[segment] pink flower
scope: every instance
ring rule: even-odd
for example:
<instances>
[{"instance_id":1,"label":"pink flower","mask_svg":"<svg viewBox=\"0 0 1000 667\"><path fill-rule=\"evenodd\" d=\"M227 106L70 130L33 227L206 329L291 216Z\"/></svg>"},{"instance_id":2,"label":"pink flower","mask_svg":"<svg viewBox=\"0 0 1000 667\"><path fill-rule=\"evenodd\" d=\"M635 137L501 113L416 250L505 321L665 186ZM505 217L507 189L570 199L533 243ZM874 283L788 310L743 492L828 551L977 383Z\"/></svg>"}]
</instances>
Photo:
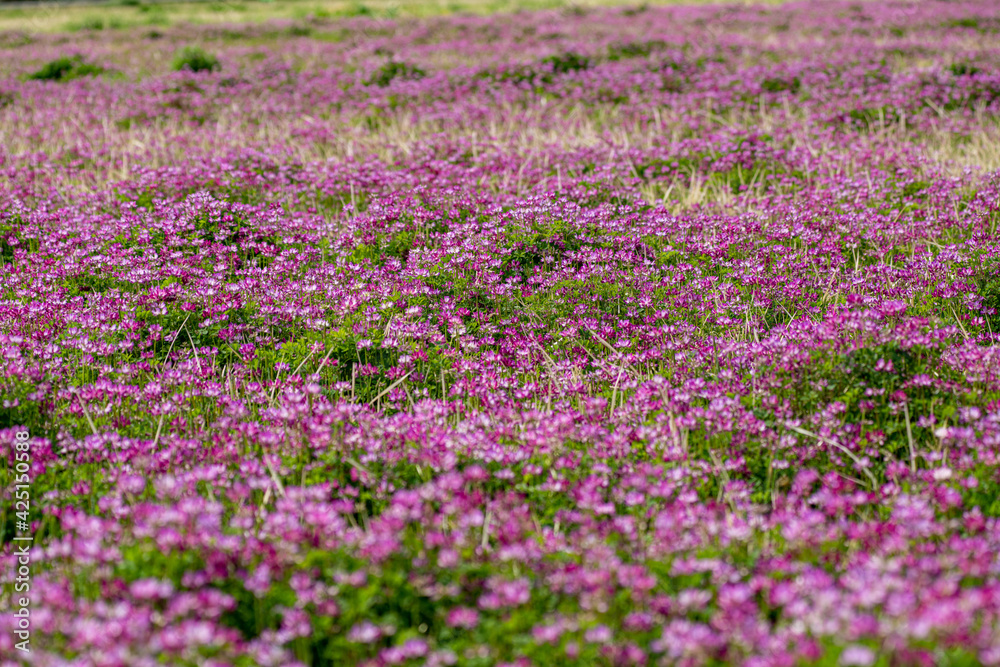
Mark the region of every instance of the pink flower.
<instances>
[{"instance_id":1,"label":"pink flower","mask_svg":"<svg viewBox=\"0 0 1000 667\"><path fill-rule=\"evenodd\" d=\"M839 660L841 666L848 667L868 667L874 663L876 657L873 651L866 647L859 645L851 645L844 649Z\"/></svg>"},{"instance_id":2,"label":"pink flower","mask_svg":"<svg viewBox=\"0 0 1000 667\"><path fill-rule=\"evenodd\" d=\"M597 625L587 630L584 637L587 642L594 643L608 643L612 638L612 630L605 625Z\"/></svg>"},{"instance_id":3,"label":"pink flower","mask_svg":"<svg viewBox=\"0 0 1000 667\"><path fill-rule=\"evenodd\" d=\"M377 641L382 635L381 630L371 622L366 620L352 627L347 636L348 641L359 643L371 643Z\"/></svg>"},{"instance_id":4,"label":"pink flower","mask_svg":"<svg viewBox=\"0 0 1000 667\"><path fill-rule=\"evenodd\" d=\"M451 627L456 627L470 629L476 626L479 620L479 613L474 609L466 607L458 607L451 610L448 614L446 623Z\"/></svg>"},{"instance_id":5,"label":"pink flower","mask_svg":"<svg viewBox=\"0 0 1000 667\"><path fill-rule=\"evenodd\" d=\"M135 598L140 599L148 599L167 598L174 592L174 585L169 581L150 578L133 581L130 587L130 591Z\"/></svg>"}]
</instances>

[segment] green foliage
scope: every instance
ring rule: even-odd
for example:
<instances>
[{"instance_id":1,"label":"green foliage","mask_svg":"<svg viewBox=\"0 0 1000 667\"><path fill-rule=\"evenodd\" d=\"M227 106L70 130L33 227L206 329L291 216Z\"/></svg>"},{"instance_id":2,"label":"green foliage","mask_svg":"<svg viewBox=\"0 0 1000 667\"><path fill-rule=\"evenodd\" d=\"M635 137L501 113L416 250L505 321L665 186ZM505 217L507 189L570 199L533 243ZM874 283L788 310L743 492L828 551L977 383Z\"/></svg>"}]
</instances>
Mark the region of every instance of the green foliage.
<instances>
[{"instance_id":1,"label":"green foliage","mask_svg":"<svg viewBox=\"0 0 1000 667\"><path fill-rule=\"evenodd\" d=\"M235 606L223 614L220 620L222 624L238 630L245 640L257 639L264 630L273 630L278 628L281 616L280 609L292 607L295 600L295 594L287 584L280 583L271 587L266 594L260 597L247 590L242 579L235 577L230 577L218 582L215 587L234 599Z\"/></svg>"},{"instance_id":2,"label":"green foliage","mask_svg":"<svg viewBox=\"0 0 1000 667\"><path fill-rule=\"evenodd\" d=\"M643 3L634 7L627 7L622 10L622 15L629 17L640 15L648 11L649 7L647 3Z\"/></svg>"},{"instance_id":3,"label":"green foliage","mask_svg":"<svg viewBox=\"0 0 1000 667\"><path fill-rule=\"evenodd\" d=\"M5 222L0 223L0 265L7 263L13 263L15 254L19 250L29 253L38 252L40 245L38 237L24 234L25 224L20 215L15 215Z\"/></svg>"},{"instance_id":4,"label":"green foliage","mask_svg":"<svg viewBox=\"0 0 1000 667\"><path fill-rule=\"evenodd\" d=\"M590 58L573 52L567 52L543 58L539 63L511 66L507 66L502 69L490 69L479 72L475 78L499 82L509 82L533 86L536 94L552 95L551 91L547 91L542 87L554 83L555 76L589 69L594 64ZM609 60L637 57L655 50L660 42L655 40L647 43L634 43L615 45L608 48Z\"/></svg>"},{"instance_id":5,"label":"green foliage","mask_svg":"<svg viewBox=\"0 0 1000 667\"><path fill-rule=\"evenodd\" d=\"M117 128L126 131L130 130L135 125L147 122L148 118L143 114L136 114L136 115L124 117L116 120L115 124Z\"/></svg>"},{"instance_id":6,"label":"green foliage","mask_svg":"<svg viewBox=\"0 0 1000 667\"><path fill-rule=\"evenodd\" d=\"M113 16L108 18L98 17L91 17L86 19L75 28L86 30L105 30L103 29L116 30L121 29L126 27L130 24L117 17Z\"/></svg>"},{"instance_id":7,"label":"green foliage","mask_svg":"<svg viewBox=\"0 0 1000 667\"><path fill-rule=\"evenodd\" d=\"M513 248L513 252L504 259L501 270L505 280L517 275L525 280L531 277L537 268L545 267L546 259L554 260L583 247L584 241L579 230L569 223L557 220L554 224L546 226L534 226L526 230L512 230L507 241Z\"/></svg>"},{"instance_id":8,"label":"green foliage","mask_svg":"<svg viewBox=\"0 0 1000 667\"><path fill-rule=\"evenodd\" d=\"M180 71L185 70L193 72L209 72L220 70L221 66L216 56L197 46L184 46L175 56L172 63L172 68L176 71Z\"/></svg>"},{"instance_id":9,"label":"green foliage","mask_svg":"<svg viewBox=\"0 0 1000 667\"><path fill-rule=\"evenodd\" d=\"M347 8L340 11L339 15L346 17L362 17L373 16L375 12L365 4L356 2Z\"/></svg>"},{"instance_id":10,"label":"green foliage","mask_svg":"<svg viewBox=\"0 0 1000 667\"><path fill-rule=\"evenodd\" d=\"M28 80L51 81L63 82L87 76L94 76L105 72L104 68L84 61L82 56L77 55L70 57L63 57L48 62L35 72L28 76Z\"/></svg>"},{"instance_id":11,"label":"green foliage","mask_svg":"<svg viewBox=\"0 0 1000 667\"><path fill-rule=\"evenodd\" d=\"M604 204L610 204L618 206L630 206L634 200L624 195L613 183L606 181L582 181L578 183L579 190L574 194L576 203L583 208L596 208Z\"/></svg>"},{"instance_id":12,"label":"green foliage","mask_svg":"<svg viewBox=\"0 0 1000 667\"><path fill-rule=\"evenodd\" d=\"M907 198L914 197L918 195L928 188L931 184L927 181L913 181L906 184L902 189L901 193L902 197Z\"/></svg>"},{"instance_id":13,"label":"green foliage","mask_svg":"<svg viewBox=\"0 0 1000 667\"><path fill-rule=\"evenodd\" d=\"M138 287L118 279L115 275L103 274L86 274L68 276L61 282L68 296L78 296L93 293L100 294L113 289L117 289L126 292L138 291Z\"/></svg>"},{"instance_id":14,"label":"green foliage","mask_svg":"<svg viewBox=\"0 0 1000 667\"><path fill-rule=\"evenodd\" d=\"M37 390L36 386L32 383L21 380L11 380L0 385L0 391L5 397L4 403L0 405L0 430L11 428L18 426L26 428L29 432L35 435L54 434L55 427L51 420L50 409L43 401L38 400L32 396Z\"/></svg>"},{"instance_id":15,"label":"green foliage","mask_svg":"<svg viewBox=\"0 0 1000 667\"><path fill-rule=\"evenodd\" d=\"M535 68L528 65L495 70L491 69L482 71L477 74L475 78L498 82L512 82L516 84L520 84L526 82L530 84L539 83L552 83L552 77L551 73L537 71Z\"/></svg>"},{"instance_id":16,"label":"green foliage","mask_svg":"<svg viewBox=\"0 0 1000 667\"><path fill-rule=\"evenodd\" d=\"M588 57L572 52L567 52L547 57L542 60L542 64L550 66L553 72L557 74L563 74L586 70L590 68L591 62Z\"/></svg>"},{"instance_id":17,"label":"green foliage","mask_svg":"<svg viewBox=\"0 0 1000 667\"><path fill-rule=\"evenodd\" d=\"M610 61L616 61L634 58L646 57L655 51L661 50L666 47L666 43L661 40L651 40L643 42L628 42L610 45L607 50L607 59Z\"/></svg>"},{"instance_id":18,"label":"green foliage","mask_svg":"<svg viewBox=\"0 0 1000 667\"><path fill-rule=\"evenodd\" d=\"M848 123L856 128L870 132L899 122L899 117L895 107L887 106L854 109L847 113Z\"/></svg>"},{"instance_id":19,"label":"green foliage","mask_svg":"<svg viewBox=\"0 0 1000 667\"><path fill-rule=\"evenodd\" d=\"M987 321L988 329L993 333L1000 333L1000 266L994 263L986 267L980 275L977 281L977 292L982 300L982 315Z\"/></svg>"},{"instance_id":20,"label":"green foliage","mask_svg":"<svg viewBox=\"0 0 1000 667\"><path fill-rule=\"evenodd\" d=\"M154 202L155 192L152 188L148 188L136 197L135 202L137 205L151 211L154 209Z\"/></svg>"},{"instance_id":21,"label":"green foliage","mask_svg":"<svg viewBox=\"0 0 1000 667\"><path fill-rule=\"evenodd\" d=\"M957 62L952 64L948 67L948 71L953 75L957 77L966 76L972 76L977 74L982 71L979 67L967 62Z\"/></svg>"},{"instance_id":22,"label":"green foliage","mask_svg":"<svg viewBox=\"0 0 1000 667\"><path fill-rule=\"evenodd\" d=\"M793 77L789 79L781 78L768 78L763 80L761 86L763 91L771 93L788 92L795 94L800 90L801 82L798 77Z\"/></svg>"},{"instance_id":23,"label":"green foliage","mask_svg":"<svg viewBox=\"0 0 1000 667\"><path fill-rule=\"evenodd\" d=\"M977 486L971 489L965 489L963 493L963 500L966 507L979 507L984 516L1000 518L1000 475L994 465L979 464L972 471L972 475L976 478Z\"/></svg>"},{"instance_id":24,"label":"green foliage","mask_svg":"<svg viewBox=\"0 0 1000 667\"><path fill-rule=\"evenodd\" d=\"M373 86L386 87L395 79L411 80L423 78L426 74L423 70L416 66L407 63L391 60L384 64L364 81L365 86Z\"/></svg>"},{"instance_id":25,"label":"green foliage","mask_svg":"<svg viewBox=\"0 0 1000 667\"><path fill-rule=\"evenodd\" d=\"M909 386L904 389L904 384L921 374L947 381L961 382L961 375L942 361L940 348L919 346L903 347L895 342L863 347L844 354L816 353L811 361L790 372L783 394L797 414L815 413L817 406L841 405L837 418L844 422L863 425L859 435L861 442L868 442L870 437L880 440L886 456L872 468L876 476L880 475L886 462L893 459L906 461L910 459L909 445L911 437L919 448L929 441L936 442L930 429L916 425L917 416L935 415L938 420L948 420L963 406L975 402L992 400L990 396L975 396L953 393L934 386ZM766 421L771 418L764 412L759 417ZM901 406L902 402L908 406L905 412Z\"/></svg>"},{"instance_id":26,"label":"green foliage","mask_svg":"<svg viewBox=\"0 0 1000 667\"><path fill-rule=\"evenodd\" d=\"M966 17L962 18L949 20L945 23L945 27L950 28L960 27L963 28L979 29L979 19L976 17Z\"/></svg>"}]
</instances>

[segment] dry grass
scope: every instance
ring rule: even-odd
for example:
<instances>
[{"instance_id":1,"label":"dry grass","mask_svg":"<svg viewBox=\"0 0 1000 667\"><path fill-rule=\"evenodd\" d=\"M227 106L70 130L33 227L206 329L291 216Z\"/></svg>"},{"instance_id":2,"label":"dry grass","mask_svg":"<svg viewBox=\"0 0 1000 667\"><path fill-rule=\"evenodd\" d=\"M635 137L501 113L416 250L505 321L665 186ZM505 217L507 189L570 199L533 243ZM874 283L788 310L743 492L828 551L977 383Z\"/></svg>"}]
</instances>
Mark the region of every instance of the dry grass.
<instances>
[{"instance_id":1,"label":"dry grass","mask_svg":"<svg viewBox=\"0 0 1000 667\"><path fill-rule=\"evenodd\" d=\"M203 24L218 23L257 23L275 19L301 20L308 17L335 18L367 15L378 18L423 17L454 13L486 14L527 10L552 9L579 11L598 6L633 6L641 4L633 0L282 0L271 2L232 0L219 0L200 2L163 2L134 0L143 4L127 5L121 3L79 4L47 2L32 6L5 7L0 3L0 32L41 33L73 32L81 30L116 29L143 26L163 26L181 23ZM713 4L711 0L651 0L644 5ZM728 4L780 4L788 0L734 0Z\"/></svg>"},{"instance_id":2,"label":"dry grass","mask_svg":"<svg viewBox=\"0 0 1000 667\"><path fill-rule=\"evenodd\" d=\"M926 155L932 163L940 165L948 175L958 177L967 169L986 172L1000 170L1000 122L995 118L979 118L975 130L969 134L961 134L945 129L941 129L927 135L923 144L926 150Z\"/></svg>"},{"instance_id":3,"label":"dry grass","mask_svg":"<svg viewBox=\"0 0 1000 667\"><path fill-rule=\"evenodd\" d=\"M380 117L377 128L367 128L355 118L335 116L325 120L283 114L258 122L244 111L220 108L210 126L199 131L200 142L180 144L171 139L189 130L178 121L160 122L124 130L107 121L99 138L106 151L106 164L120 166L101 173L89 173L86 181L65 181L82 191L104 190L113 182L129 179L132 165L156 168L182 162L190 151L208 151L216 139L237 137L241 145L265 145L280 141L294 149L294 158L301 163L339 161L359 156L373 156L386 164L407 160L425 144L427 136L446 132L452 141L471 144L473 161L496 145L525 160L522 168L506 174L505 180L481 184L486 188L513 189L524 194L535 187L556 187L574 176L550 161L554 154L602 146L610 149L611 161L619 151L680 143L690 132L685 116L657 111L654 121L641 121L619 105L584 105L573 102L526 109L516 104L502 109L490 122L480 125L451 124L416 118L405 108ZM915 145L927 155L927 170L944 168L957 174L968 167L1000 170L1000 124L979 118L978 131L964 137L948 131L922 133L896 124L872 130L862 142ZM638 183L638 191L648 203L678 212L696 205L732 205L738 199L728 181L695 171L672 181L657 179ZM40 150L55 156L73 146L63 134L40 142L29 133L33 118L8 115L0 126L0 138L8 155L28 155ZM793 108L775 109L762 106L719 115L707 114L711 123L728 128L771 130L783 123L808 124L808 112ZM818 157L840 154L832 147L812 145L809 133L788 137L786 149L806 149ZM295 129L314 121L336 129L327 141L296 137ZM871 166L846 161L831 166L848 178L868 175ZM762 173L745 173L746 184L753 193L765 185ZM623 183L639 176L634 167L618 174ZM541 170L549 175L536 184L530 174ZM785 185L770 184L773 194L786 193ZM554 115L564 120L555 127L545 121ZM145 153L146 146L160 146L151 156Z\"/></svg>"}]
</instances>

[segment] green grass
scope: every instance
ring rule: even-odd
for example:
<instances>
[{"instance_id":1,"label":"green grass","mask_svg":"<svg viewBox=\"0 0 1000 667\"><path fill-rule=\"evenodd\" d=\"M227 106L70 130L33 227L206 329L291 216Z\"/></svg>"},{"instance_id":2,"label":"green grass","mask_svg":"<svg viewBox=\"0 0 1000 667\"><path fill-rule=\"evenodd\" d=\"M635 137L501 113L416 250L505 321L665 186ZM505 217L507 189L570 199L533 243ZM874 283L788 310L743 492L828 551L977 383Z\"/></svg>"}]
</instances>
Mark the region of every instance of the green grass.
<instances>
[{"instance_id":1,"label":"green grass","mask_svg":"<svg viewBox=\"0 0 1000 667\"><path fill-rule=\"evenodd\" d=\"M104 72L104 68L94 64L84 61L80 55L62 57L48 62L26 78L33 80L62 82L88 76L95 76Z\"/></svg>"},{"instance_id":2,"label":"green grass","mask_svg":"<svg viewBox=\"0 0 1000 667\"><path fill-rule=\"evenodd\" d=\"M158 25L222 23L258 23L276 19L303 19L310 16L322 19L365 17L384 19L439 16L458 13L487 14L553 9L560 9L575 13L586 12L587 7L606 6L624 6L632 13L640 13L650 5L713 4L712 0L662 0L640 3L630 0L366 0L237 0L222 2L212 0L172 2L168 0L111 0L69 6L42 4L35 6L4 7L0 2L0 31L17 31L25 33L54 33ZM763 4L782 4L788 0L763 0Z\"/></svg>"},{"instance_id":3,"label":"green grass","mask_svg":"<svg viewBox=\"0 0 1000 667\"><path fill-rule=\"evenodd\" d=\"M221 66L216 56L197 46L186 46L179 51L175 56L172 62L173 69L177 71L208 72L219 70Z\"/></svg>"}]
</instances>

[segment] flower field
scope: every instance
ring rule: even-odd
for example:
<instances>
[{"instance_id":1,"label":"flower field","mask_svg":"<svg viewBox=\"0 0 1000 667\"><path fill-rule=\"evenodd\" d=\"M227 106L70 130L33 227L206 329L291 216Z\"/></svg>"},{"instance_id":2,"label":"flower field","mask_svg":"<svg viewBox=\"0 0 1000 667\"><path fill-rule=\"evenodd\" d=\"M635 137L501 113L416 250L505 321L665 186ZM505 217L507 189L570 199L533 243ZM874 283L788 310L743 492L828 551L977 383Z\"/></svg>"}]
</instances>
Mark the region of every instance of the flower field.
<instances>
[{"instance_id":1,"label":"flower field","mask_svg":"<svg viewBox=\"0 0 1000 667\"><path fill-rule=\"evenodd\" d=\"M803 3L775 6L611 7L413 19L362 16L42 35L0 33L0 605L0 665L656 666L1000 666L1000 6L965 0L953 2Z\"/></svg>"}]
</instances>

